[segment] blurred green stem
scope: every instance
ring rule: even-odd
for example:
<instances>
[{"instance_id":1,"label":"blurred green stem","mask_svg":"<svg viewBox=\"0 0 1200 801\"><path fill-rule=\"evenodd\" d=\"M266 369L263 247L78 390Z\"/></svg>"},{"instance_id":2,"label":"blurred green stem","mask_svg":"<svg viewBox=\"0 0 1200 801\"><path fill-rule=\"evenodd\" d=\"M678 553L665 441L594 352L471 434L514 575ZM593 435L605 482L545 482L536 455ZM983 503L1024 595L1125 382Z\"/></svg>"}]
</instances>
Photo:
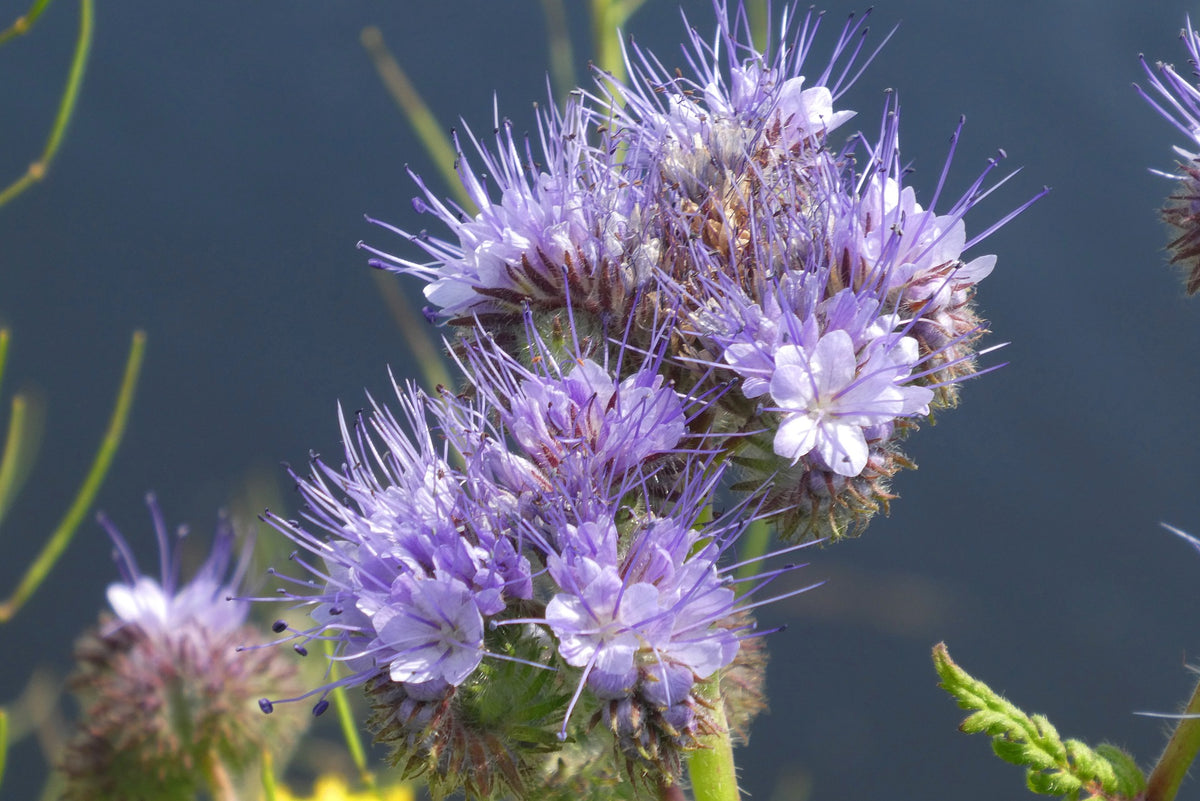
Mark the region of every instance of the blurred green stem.
<instances>
[{"instance_id":1,"label":"blurred green stem","mask_svg":"<svg viewBox=\"0 0 1200 801\"><path fill-rule=\"evenodd\" d=\"M10 598L0 605L0 624L9 621L41 584L66 548L93 502L106 476L122 438L132 404L145 350L146 334L137 330L133 336L123 378L109 425L91 467L72 504L39 554L27 571Z\"/></svg>"},{"instance_id":2,"label":"blurred green stem","mask_svg":"<svg viewBox=\"0 0 1200 801\"><path fill-rule=\"evenodd\" d=\"M712 705L713 721L719 733L699 738L701 747L690 753L687 760L694 801L739 801L740 797L738 790L732 740L728 727L720 691L720 675L719 671L699 686L702 699Z\"/></svg>"},{"instance_id":3,"label":"blurred green stem","mask_svg":"<svg viewBox=\"0 0 1200 801\"><path fill-rule=\"evenodd\" d=\"M39 159L28 166L24 175L0 192L0 206L3 206L34 183L44 178L60 146L73 113L85 72L93 36L94 0L80 0L80 23L76 46L65 90L60 101L58 112L45 147ZM47 0L35 4L29 15L21 19L29 20L36 17L49 4ZM16 23L9 31L18 28Z\"/></svg>"},{"instance_id":4,"label":"blurred green stem","mask_svg":"<svg viewBox=\"0 0 1200 801\"><path fill-rule=\"evenodd\" d=\"M28 33L41 14L50 4L51 0L36 0L27 13L16 18L10 27L0 33L0 46L14 38Z\"/></svg>"},{"instance_id":5,"label":"blurred green stem","mask_svg":"<svg viewBox=\"0 0 1200 801\"><path fill-rule=\"evenodd\" d=\"M21 393L12 398L9 425L0 462L0 522L2 522L29 473L36 456L42 426L43 410L39 401Z\"/></svg>"},{"instance_id":6,"label":"blurred green stem","mask_svg":"<svg viewBox=\"0 0 1200 801\"><path fill-rule=\"evenodd\" d=\"M769 25L768 0L749 0L746 4L748 19L750 25L752 41L756 50L769 58L767 37Z\"/></svg>"},{"instance_id":7,"label":"blurred green stem","mask_svg":"<svg viewBox=\"0 0 1200 801\"><path fill-rule=\"evenodd\" d=\"M463 188L456 172L458 157L451 141L429 107L385 44L381 30L374 26L363 28L360 38L386 88L407 117L410 124L456 199L468 214L474 214L477 210Z\"/></svg>"},{"instance_id":8,"label":"blurred green stem","mask_svg":"<svg viewBox=\"0 0 1200 801\"><path fill-rule=\"evenodd\" d=\"M1182 781L1200 750L1200 717L1181 718L1159 760L1148 777L1145 792L1142 798L1146 801L1172 801L1175 797ZM1183 714L1195 716L1200 715L1200 683L1198 683Z\"/></svg>"},{"instance_id":9,"label":"blurred green stem","mask_svg":"<svg viewBox=\"0 0 1200 801\"><path fill-rule=\"evenodd\" d=\"M383 797L373 773L368 770L365 753L359 734L359 729L344 686L336 686L331 692L334 706L350 756L359 773L359 777L365 787L373 794L382 799ZM334 648L330 642L325 641L325 654L336 672L336 663L332 661L334 657ZM337 679L335 675L330 679Z\"/></svg>"},{"instance_id":10,"label":"blurred green stem","mask_svg":"<svg viewBox=\"0 0 1200 801\"><path fill-rule=\"evenodd\" d=\"M374 276L378 289L402 334L410 348L425 378L426 388L432 392L440 385L455 390L440 351L436 346L431 331L422 314L413 307L399 286L394 275L382 270L373 270Z\"/></svg>"},{"instance_id":11,"label":"blurred green stem","mask_svg":"<svg viewBox=\"0 0 1200 801\"><path fill-rule=\"evenodd\" d=\"M2 786L7 758L8 744L8 721L7 710L0 708L0 786Z\"/></svg>"},{"instance_id":12,"label":"blurred green stem","mask_svg":"<svg viewBox=\"0 0 1200 801\"><path fill-rule=\"evenodd\" d=\"M748 525L741 537L738 547L738 560L741 565L736 574L737 579L742 580L751 578L759 573L762 563L762 558L766 553L770 544L771 532L769 523L762 519L756 519Z\"/></svg>"},{"instance_id":13,"label":"blurred green stem","mask_svg":"<svg viewBox=\"0 0 1200 801\"><path fill-rule=\"evenodd\" d=\"M551 80L556 98L561 106L569 94L577 85L573 64L574 57L567 24L563 0L541 0L547 31L547 46L549 58Z\"/></svg>"},{"instance_id":14,"label":"blurred green stem","mask_svg":"<svg viewBox=\"0 0 1200 801\"><path fill-rule=\"evenodd\" d=\"M621 38L618 34L628 20L643 4L644 0L591 0L591 19L595 60L598 67L611 75L619 82L625 82L627 73L621 47Z\"/></svg>"}]
</instances>

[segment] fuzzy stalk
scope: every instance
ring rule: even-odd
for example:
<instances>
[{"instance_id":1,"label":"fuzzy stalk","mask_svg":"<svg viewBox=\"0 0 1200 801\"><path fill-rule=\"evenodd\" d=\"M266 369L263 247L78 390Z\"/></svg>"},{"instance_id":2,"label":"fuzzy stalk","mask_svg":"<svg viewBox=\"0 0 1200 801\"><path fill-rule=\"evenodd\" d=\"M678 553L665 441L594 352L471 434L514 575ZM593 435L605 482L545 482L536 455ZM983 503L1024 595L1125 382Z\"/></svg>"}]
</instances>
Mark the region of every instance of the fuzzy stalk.
<instances>
[{"instance_id":1,"label":"fuzzy stalk","mask_svg":"<svg viewBox=\"0 0 1200 801\"><path fill-rule=\"evenodd\" d=\"M738 789L732 739L726 719L723 701L720 695L720 673L718 672L700 686L700 693L704 701L712 705L712 717L717 733L699 738L701 747L690 753L687 761L694 801L739 801L740 795Z\"/></svg>"},{"instance_id":2,"label":"fuzzy stalk","mask_svg":"<svg viewBox=\"0 0 1200 801\"><path fill-rule=\"evenodd\" d=\"M1179 786L1200 749L1200 687L1200 686L1198 682L1183 714L1190 717L1182 717L1148 779L1143 801L1173 801Z\"/></svg>"}]
</instances>

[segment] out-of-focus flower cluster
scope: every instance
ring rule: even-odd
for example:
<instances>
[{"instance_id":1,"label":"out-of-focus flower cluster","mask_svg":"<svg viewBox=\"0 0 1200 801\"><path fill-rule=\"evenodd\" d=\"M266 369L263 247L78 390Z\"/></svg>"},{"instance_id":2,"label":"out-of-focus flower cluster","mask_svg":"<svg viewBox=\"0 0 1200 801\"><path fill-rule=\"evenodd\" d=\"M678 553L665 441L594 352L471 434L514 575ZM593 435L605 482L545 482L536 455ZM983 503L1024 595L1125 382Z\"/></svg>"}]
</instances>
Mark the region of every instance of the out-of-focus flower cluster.
<instances>
[{"instance_id":1,"label":"out-of-focus flower cluster","mask_svg":"<svg viewBox=\"0 0 1200 801\"><path fill-rule=\"evenodd\" d=\"M609 797L621 775L662 787L680 780L681 755L728 727L740 730L761 705L762 653L751 611L787 564L738 583L732 553L750 524L768 519L796 545L858 532L892 497L888 482L907 462L898 445L920 419L955 403L958 381L975 374L976 343L984 329L971 304L975 287L994 267L991 255L967 260L964 215L988 192L993 163L942 213L921 206L903 180L897 103L888 99L877 139L833 137L854 115L839 100L863 62L865 26L852 19L835 39L830 59L813 64L819 16L786 22L771 57L752 48L743 10L717 2L718 31L710 42L692 30L684 52L691 78L631 45L627 85L602 73L593 92L579 91L563 111L542 111L537 148L499 120L493 147L468 134L474 153L460 157L459 174L477 212L443 201L421 182L416 206L449 229L444 237L398 231L430 257L425 262L371 248L377 266L425 279L431 317L455 331L450 346L466 378L462 394L398 386L399 413L382 404L341 421L346 460L340 466L315 458L309 476L295 476L305 507L302 520L266 519L303 548L293 558L305 571L280 592L285 603L310 607L312 625L275 624L281 640L303 654L312 640L332 642L343 673L310 692L320 713L333 686L366 684L373 707L372 727L409 775L425 775L436 796L464 788L471 796Z\"/></svg>"},{"instance_id":2,"label":"out-of-focus flower cluster","mask_svg":"<svg viewBox=\"0 0 1200 801\"><path fill-rule=\"evenodd\" d=\"M231 573L236 538L228 519L220 518L210 554L189 581L180 583L178 556L156 502L148 498L161 558L159 580L141 572L125 539L105 517L101 521L113 540L123 580L108 587L107 596L113 615L103 615L99 627L81 637L76 646L77 670L69 682L82 707L80 726L61 765L68 780L65 799L193 799L201 788L214 789L214 783L236 784L247 769L256 766L267 746L282 757L303 731L302 721L265 719L254 713L254 699L263 692L298 686L296 665L274 649L240 653L239 644L262 635L246 622L249 603L230 599L237 593L252 550L248 544Z\"/></svg>"}]
</instances>

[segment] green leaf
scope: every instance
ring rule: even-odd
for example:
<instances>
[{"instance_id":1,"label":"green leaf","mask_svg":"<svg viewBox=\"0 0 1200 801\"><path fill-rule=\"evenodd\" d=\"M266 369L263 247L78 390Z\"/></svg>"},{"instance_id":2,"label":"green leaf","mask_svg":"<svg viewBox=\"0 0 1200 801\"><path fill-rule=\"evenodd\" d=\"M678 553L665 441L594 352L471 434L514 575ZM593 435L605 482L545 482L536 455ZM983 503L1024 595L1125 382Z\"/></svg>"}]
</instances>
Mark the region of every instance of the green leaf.
<instances>
[{"instance_id":1,"label":"green leaf","mask_svg":"<svg viewBox=\"0 0 1200 801\"><path fill-rule=\"evenodd\" d=\"M1096 753L1106 760L1112 769L1114 774L1113 786L1109 789L1106 785L1105 790L1113 794L1125 797L1135 797L1141 794L1146 784L1145 776L1128 753L1116 746L1108 743L1103 743L1095 747Z\"/></svg>"},{"instance_id":2,"label":"green leaf","mask_svg":"<svg viewBox=\"0 0 1200 801\"><path fill-rule=\"evenodd\" d=\"M1026 785L1032 792L1076 799L1083 790L1093 797L1101 793L1110 801L1135 798L1145 785L1144 775L1128 755L1111 745L1101 745L1094 749L1077 740L1063 741L1054 726L1044 715L1028 715L963 670L952 661L944 644L940 643L933 650L933 660L943 688L954 698L960 707L972 711L959 727L964 733L985 733L992 737L992 749L1002 760L1026 768Z\"/></svg>"}]
</instances>

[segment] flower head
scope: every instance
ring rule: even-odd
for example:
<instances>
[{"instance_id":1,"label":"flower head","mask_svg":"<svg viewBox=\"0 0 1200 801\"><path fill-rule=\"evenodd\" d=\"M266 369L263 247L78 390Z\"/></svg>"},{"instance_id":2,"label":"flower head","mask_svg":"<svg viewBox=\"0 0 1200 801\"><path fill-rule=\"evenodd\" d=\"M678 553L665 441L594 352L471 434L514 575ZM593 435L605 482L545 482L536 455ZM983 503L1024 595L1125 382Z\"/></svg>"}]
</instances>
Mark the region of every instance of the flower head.
<instances>
[{"instance_id":1,"label":"flower head","mask_svg":"<svg viewBox=\"0 0 1200 801\"><path fill-rule=\"evenodd\" d=\"M160 577L156 580L140 573L127 542L105 517L100 520L114 542L123 580L108 587L108 598L116 618L102 617L100 628L81 637L76 647L77 670L69 681L82 706L83 722L61 765L68 777L67 799L191 798L208 782L217 761L234 777L254 763L265 747L282 757L303 729L302 720L267 720L257 713L254 701L267 689L294 687L296 670L272 651L238 652L237 643L259 635L245 624L248 604L230 599L238 591L252 548L246 545L231 576L235 536L227 519L221 517L210 554L190 580L181 583L177 561L158 505L151 496L148 501L160 552Z\"/></svg>"}]
</instances>

